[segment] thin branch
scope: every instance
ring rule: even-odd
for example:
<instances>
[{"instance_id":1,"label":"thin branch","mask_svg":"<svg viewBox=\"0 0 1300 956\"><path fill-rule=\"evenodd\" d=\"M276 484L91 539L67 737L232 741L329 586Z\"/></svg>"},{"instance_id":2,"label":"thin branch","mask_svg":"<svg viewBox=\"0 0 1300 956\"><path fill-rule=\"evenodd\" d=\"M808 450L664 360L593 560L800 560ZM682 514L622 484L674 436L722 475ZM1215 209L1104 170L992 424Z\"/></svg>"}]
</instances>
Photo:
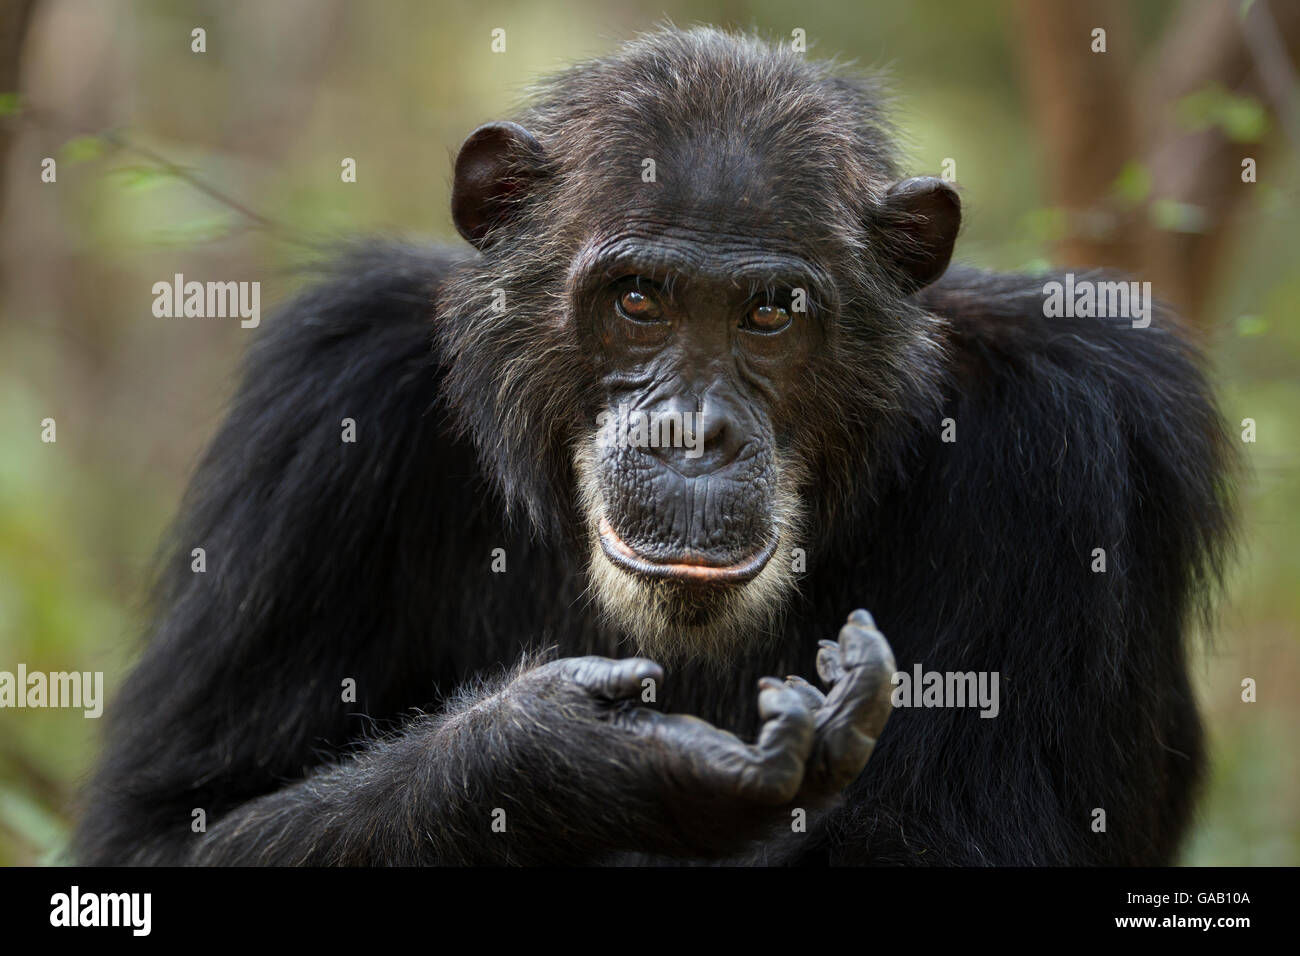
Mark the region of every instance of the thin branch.
<instances>
[{"instance_id":1,"label":"thin branch","mask_svg":"<svg viewBox=\"0 0 1300 956\"><path fill-rule=\"evenodd\" d=\"M304 237L289 227L267 216L257 212L184 166L174 162L154 149L143 145L130 138L121 130L96 131L65 126L55 121L48 115L31 109L23 111L15 120L8 121L5 126L49 130L65 137L85 136L101 140L119 150L137 155L158 167L167 174L184 182L199 192L239 214L254 226L274 235L281 240L316 250L326 248L325 244Z\"/></svg>"},{"instance_id":2,"label":"thin branch","mask_svg":"<svg viewBox=\"0 0 1300 956\"><path fill-rule=\"evenodd\" d=\"M1300 108L1297 103L1297 90L1300 84L1281 36L1281 31L1265 0L1255 0L1246 16L1240 20L1240 27L1262 85L1273 105L1274 110L1293 147L1300 150Z\"/></svg>"},{"instance_id":3,"label":"thin branch","mask_svg":"<svg viewBox=\"0 0 1300 956\"><path fill-rule=\"evenodd\" d=\"M156 151L130 140L118 130L96 134L101 139L122 150L136 154L155 164L168 174L184 181L200 192L237 212L264 229L278 233L288 233L288 229L278 222L251 209L239 201L197 176L187 168L171 161Z\"/></svg>"}]
</instances>

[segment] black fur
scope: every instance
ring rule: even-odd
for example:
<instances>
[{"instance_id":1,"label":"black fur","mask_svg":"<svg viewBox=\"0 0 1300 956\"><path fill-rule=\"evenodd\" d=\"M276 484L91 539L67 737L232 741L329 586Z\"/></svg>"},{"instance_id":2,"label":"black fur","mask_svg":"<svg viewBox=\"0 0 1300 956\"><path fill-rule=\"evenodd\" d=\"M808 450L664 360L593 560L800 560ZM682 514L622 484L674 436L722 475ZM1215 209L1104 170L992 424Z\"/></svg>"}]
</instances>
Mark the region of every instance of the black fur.
<instances>
[{"instance_id":1,"label":"black fur","mask_svg":"<svg viewBox=\"0 0 1300 956\"><path fill-rule=\"evenodd\" d=\"M111 710L107 750L89 793L74 852L83 863L305 863L600 862L665 854L776 863L1051 864L1171 862L1176 856L1203 763L1202 732L1187 674L1185 632L1217 581L1229 539L1231 452L1197 357L1162 313L1147 330L1098 319L1044 319L1041 277L991 275L957 268L892 312L924 323L938 350L910 357L904 341L889 349L916 378L892 390L906 404L890 409L849 369L830 370L838 404L882 408L875 427L821 423L826 465L813 480L818 544L775 640L740 652L724 671L684 661L667 675L663 707L751 735L756 730L755 677L808 671L818 638L832 637L851 608L868 607L892 644L899 670L998 671L1002 677L1001 716L989 721L963 709L897 709L870 762L843 802L814 814L808 835L788 834L788 817L737 821L734 839L691 822L693 811L638 789L638 752L611 750L594 714L559 701L569 732L530 719L529 651L626 656L634 651L591 610L563 436L548 428L537 378L497 395L510 325L466 328L482 306L462 308L472 279L503 261L376 243L349 250L331 278L286 307L254 345L235 404L193 479L159 584L150 644ZM535 339L509 342L570 381L574 404L584 407L583 356L571 346ZM885 309L885 268L866 265L845 311ZM532 425L505 439L503 401ZM490 832L494 807L507 808L509 833ZM507 552L508 573L489 573L492 548ZM357 443L339 442L342 418L357 420ZM191 548L206 548L208 572L190 571ZM957 422L958 442L939 441L942 417ZM1106 548L1108 573L1089 570L1094 547ZM344 678L356 679L357 703L339 702ZM191 832L192 809L206 810L208 833ZM1090 829L1096 807L1107 810L1107 833ZM520 238L493 252L519 256ZM889 166L873 140L875 170Z\"/></svg>"}]
</instances>

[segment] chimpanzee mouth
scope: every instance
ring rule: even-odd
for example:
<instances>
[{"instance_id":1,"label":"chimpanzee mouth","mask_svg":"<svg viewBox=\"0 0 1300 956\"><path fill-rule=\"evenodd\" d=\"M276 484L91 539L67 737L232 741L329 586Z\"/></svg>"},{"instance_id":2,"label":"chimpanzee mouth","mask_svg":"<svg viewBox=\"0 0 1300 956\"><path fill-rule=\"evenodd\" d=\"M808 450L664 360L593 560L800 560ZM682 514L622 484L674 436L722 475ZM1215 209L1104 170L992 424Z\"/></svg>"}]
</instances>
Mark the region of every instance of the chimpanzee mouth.
<instances>
[{"instance_id":1,"label":"chimpanzee mouth","mask_svg":"<svg viewBox=\"0 0 1300 956\"><path fill-rule=\"evenodd\" d=\"M622 540L606 518L602 516L599 523L599 539L604 554L616 567L649 578L699 584L740 584L750 581L760 573L775 553L779 536L775 531L764 547L753 555L733 564L717 565L689 555L678 561L666 561L651 559L639 554Z\"/></svg>"}]
</instances>

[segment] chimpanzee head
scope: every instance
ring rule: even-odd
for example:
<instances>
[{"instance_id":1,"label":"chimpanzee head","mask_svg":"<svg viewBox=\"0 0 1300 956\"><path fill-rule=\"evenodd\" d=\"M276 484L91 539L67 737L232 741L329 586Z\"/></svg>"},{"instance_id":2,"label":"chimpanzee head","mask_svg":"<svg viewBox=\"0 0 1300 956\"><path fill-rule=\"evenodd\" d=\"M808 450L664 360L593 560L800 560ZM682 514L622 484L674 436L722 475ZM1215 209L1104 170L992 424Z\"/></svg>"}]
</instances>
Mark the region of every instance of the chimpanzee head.
<instances>
[{"instance_id":1,"label":"chimpanzee head","mask_svg":"<svg viewBox=\"0 0 1300 956\"><path fill-rule=\"evenodd\" d=\"M855 504L870 497L877 473L896 466L912 417L934 409L941 322L918 306L911 295L940 276L948 264L961 213L955 191L937 178L899 180L875 86L792 52L709 29L646 35L607 58L585 63L545 82L521 122L487 124L468 137L456 161L452 208L457 229L480 253L443 285L437 310L448 396L508 503L522 505L546 532L579 538L598 603L651 654L717 654L734 640L761 637L796 583L799 561L815 562Z\"/></svg>"}]
</instances>

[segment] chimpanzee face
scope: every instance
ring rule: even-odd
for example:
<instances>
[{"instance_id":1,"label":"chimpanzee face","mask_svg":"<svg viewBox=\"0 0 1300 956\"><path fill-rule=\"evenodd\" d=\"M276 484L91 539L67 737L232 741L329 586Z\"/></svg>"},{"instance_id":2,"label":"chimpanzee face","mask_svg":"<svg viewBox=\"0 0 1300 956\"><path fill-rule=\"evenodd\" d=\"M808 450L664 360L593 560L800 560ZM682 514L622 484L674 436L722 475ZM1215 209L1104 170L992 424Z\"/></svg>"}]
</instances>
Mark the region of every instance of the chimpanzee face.
<instances>
[{"instance_id":1,"label":"chimpanzee face","mask_svg":"<svg viewBox=\"0 0 1300 956\"><path fill-rule=\"evenodd\" d=\"M711 642L762 626L791 583L790 550L800 537L798 463L787 433L793 426L789 397L824 342L821 311L836 297L825 271L777 228L772 211L781 205L742 201L743 182L705 173L698 164L688 182L674 189L628 189L613 206L624 217L596 228L576 256L568 280L568 308L577 332L587 344L601 382L603 405L588 441L579 448L577 465L593 544L592 565L601 601L651 644Z\"/></svg>"},{"instance_id":2,"label":"chimpanzee face","mask_svg":"<svg viewBox=\"0 0 1300 956\"><path fill-rule=\"evenodd\" d=\"M959 217L955 194L938 180L911 180L892 185L862 162L851 177L827 158L848 148L842 138L818 148L779 110L766 126L705 109L700 117L620 116L612 106L602 128L584 134L607 148L566 150L508 122L485 126L469 137L458 159L452 213L463 235L490 256L537 259L531 278L516 285L532 290L538 313L528 325L498 336L533 337L531 357L518 348L510 363L542 365L544 352L581 354L586 400L595 415L568 440L594 595L619 626L655 654L716 652L768 630L794 583L792 554L805 530L809 478L819 467L809 448L839 451L841 468L855 468L836 418L860 420L865 409L889 406L894 355L907 346L907 322L877 313L849 328L841 303L888 289L902 297L936 277L946 268ZM866 251L869 215L892 225L896 249ZM861 400L859 409L818 408L819 384L835 379L836 394Z\"/></svg>"},{"instance_id":3,"label":"chimpanzee face","mask_svg":"<svg viewBox=\"0 0 1300 956\"><path fill-rule=\"evenodd\" d=\"M773 556L779 536L777 442L773 410L817 336L808 315L794 310L795 284L705 271L659 271L646 262L636 266L617 250L633 243L614 242L614 260L585 277L576 310L586 324L596 349L606 396L589 462L602 510L595 518L605 556L626 571L654 579L712 586L740 585L754 578Z\"/></svg>"}]
</instances>

